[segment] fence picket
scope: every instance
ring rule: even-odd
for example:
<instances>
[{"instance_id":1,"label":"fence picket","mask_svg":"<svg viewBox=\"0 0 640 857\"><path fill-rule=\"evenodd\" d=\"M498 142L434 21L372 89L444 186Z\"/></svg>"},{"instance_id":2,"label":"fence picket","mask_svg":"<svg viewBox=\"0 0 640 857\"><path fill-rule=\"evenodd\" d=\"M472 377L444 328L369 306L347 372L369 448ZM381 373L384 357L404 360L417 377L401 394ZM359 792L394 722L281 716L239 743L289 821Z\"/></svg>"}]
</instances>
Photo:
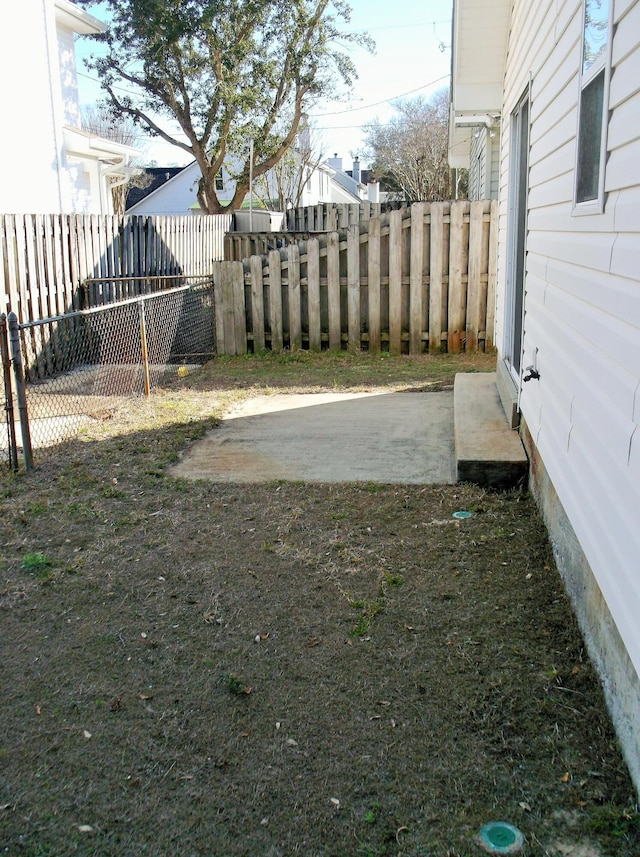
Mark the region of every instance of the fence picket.
<instances>
[{"instance_id":1,"label":"fence picket","mask_svg":"<svg viewBox=\"0 0 640 857\"><path fill-rule=\"evenodd\" d=\"M231 263L230 265L223 268L222 286L223 310L224 348L226 354L233 355L240 353L236 339L236 326L235 322L236 300L234 285L236 277L236 272L237 268L242 263Z\"/></svg>"},{"instance_id":2,"label":"fence picket","mask_svg":"<svg viewBox=\"0 0 640 857\"><path fill-rule=\"evenodd\" d=\"M424 203L415 203L411 209L411 239L410 262L410 295L409 348L410 354L419 354L422 350L422 336L423 324L422 313L424 237L424 220L426 207Z\"/></svg>"},{"instance_id":3,"label":"fence picket","mask_svg":"<svg viewBox=\"0 0 640 857\"><path fill-rule=\"evenodd\" d=\"M390 354L399 355L401 351L402 317L402 212L397 210L390 213L389 228L389 328Z\"/></svg>"},{"instance_id":4,"label":"fence picket","mask_svg":"<svg viewBox=\"0 0 640 857\"><path fill-rule=\"evenodd\" d=\"M341 291L340 280L339 235L335 232L331 232L327 239L327 288L329 349L334 350L341 350L341 318L340 295Z\"/></svg>"},{"instance_id":5,"label":"fence picket","mask_svg":"<svg viewBox=\"0 0 640 857\"><path fill-rule=\"evenodd\" d=\"M462 205L452 205L450 216L449 284L448 297L448 353L460 353L463 335L465 328L466 300L466 294L463 288L462 275L464 251L463 246L463 236L464 214Z\"/></svg>"},{"instance_id":6,"label":"fence picket","mask_svg":"<svg viewBox=\"0 0 640 857\"><path fill-rule=\"evenodd\" d=\"M264 290L262 268L262 261L261 257L253 256L250 261L250 283L251 305L251 314L253 325L253 334L254 350L259 351L265 349L265 323L264 300ZM228 265L235 263L224 263L223 269Z\"/></svg>"},{"instance_id":7,"label":"fence picket","mask_svg":"<svg viewBox=\"0 0 640 857\"><path fill-rule=\"evenodd\" d=\"M320 292L320 264L319 243L317 238L311 238L307 243L307 265L309 344L310 351L321 351L321 315Z\"/></svg>"},{"instance_id":8,"label":"fence picket","mask_svg":"<svg viewBox=\"0 0 640 857\"><path fill-rule=\"evenodd\" d=\"M282 351L284 346L283 339L283 306L282 297L281 264L280 254L278 250L269 251L268 259L269 277L269 302L270 312L271 346L273 351Z\"/></svg>"},{"instance_id":9,"label":"fence picket","mask_svg":"<svg viewBox=\"0 0 640 857\"><path fill-rule=\"evenodd\" d=\"M292 244L287 247L287 268L289 311L290 345L291 350L298 350L302 348L301 307L300 262L300 252L298 246Z\"/></svg>"},{"instance_id":10,"label":"fence picket","mask_svg":"<svg viewBox=\"0 0 640 857\"><path fill-rule=\"evenodd\" d=\"M361 347L360 302L360 240L359 225L355 224L349 227L347 237L347 304L348 326L348 344L349 350L359 351Z\"/></svg>"},{"instance_id":11,"label":"fence picket","mask_svg":"<svg viewBox=\"0 0 640 857\"><path fill-rule=\"evenodd\" d=\"M483 217L484 201L473 201L470 206L468 273L466 327L465 335L466 339L466 347L471 351L477 350L479 325L481 314L482 283L483 241L484 222Z\"/></svg>"},{"instance_id":12,"label":"fence picket","mask_svg":"<svg viewBox=\"0 0 640 857\"><path fill-rule=\"evenodd\" d=\"M233 263L232 272L232 281L234 329L235 354L245 354L247 350L246 316L245 301L244 276L244 268L241 262Z\"/></svg>"},{"instance_id":13,"label":"fence picket","mask_svg":"<svg viewBox=\"0 0 640 857\"><path fill-rule=\"evenodd\" d=\"M368 285L368 319L369 351L374 354L379 354L381 346L381 283L380 238L381 222L379 217L375 217L369 220L369 234L367 263Z\"/></svg>"},{"instance_id":14,"label":"fence picket","mask_svg":"<svg viewBox=\"0 0 640 857\"><path fill-rule=\"evenodd\" d=\"M429 330L428 349L431 354L441 350L441 335L445 318L443 314L443 269L444 203L431 203L430 214L430 263L429 286Z\"/></svg>"}]
</instances>

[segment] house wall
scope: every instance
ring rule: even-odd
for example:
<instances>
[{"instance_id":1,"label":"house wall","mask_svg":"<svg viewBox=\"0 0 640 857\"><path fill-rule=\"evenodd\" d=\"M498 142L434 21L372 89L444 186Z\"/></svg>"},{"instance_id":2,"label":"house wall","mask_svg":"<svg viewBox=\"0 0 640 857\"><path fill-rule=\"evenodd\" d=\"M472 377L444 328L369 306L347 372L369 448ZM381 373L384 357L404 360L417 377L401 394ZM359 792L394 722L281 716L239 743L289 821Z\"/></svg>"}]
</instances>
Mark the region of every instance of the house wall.
<instances>
[{"instance_id":1,"label":"house wall","mask_svg":"<svg viewBox=\"0 0 640 857\"><path fill-rule=\"evenodd\" d=\"M604 213L578 217L572 214L581 58L582 4L577 0L514 0L506 68L502 126L497 344L504 343L509 207L510 115L528 86L531 102L525 313L522 366L536 363L541 379L522 385L520 400L531 455L533 488L551 527L558 508L567 526L554 528L556 553L594 661L600 670L609 705L632 774L640 790L640 689L640 429L640 39L640 0L615 1L605 206Z\"/></svg>"},{"instance_id":2,"label":"house wall","mask_svg":"<svg viewBox=\"0 0 640 857\"><path fill-rule=\"evenodd\" d=\"M468 196L470 200L494 199L498 198L499 188L500 160L500 152L499 137L497 131L491 131L483 126L471 129L471 149L469 167L469 185Z\"/></svg>"},{"instance_id":3,"label":"house wall","mask_svg":"<svg viewBox=\"0 0 640 857\"><path fill-rule=\"evenodd\" d=\"M0 137L0 158L4 166L0 198L0 212L5 213L42 212L61 211L61 191L58 179L58 165L61 143L56 134L56 116L59 105L56 101L56 89L59 94L59 79L56 72L51 82L49 75L49 57L54 49L53 65L56 66L57 52L52 4L45 0L23 0L19 3L12 3L8 21L4 21L0 29L0 78L3 82L3 112L6 124L4 133Z\"/></svg>"},{"instance_id":4,"label":"house wall","mask_svg":"<svg viewBox=\"0 0 640 857\"><path fill-rule=\"evenodd\" d=\"M23 0L11 4L7 23L4 19L0 31L0 77L3 81L3 111L11 131L0 136L0 156L5 166L0 197L0 213L112 213L112 206L97 158L81 159L67 156L63 142L63 126L80 127L74 33L70 28L57 22L53 0Z\"/></svg>"},{"instance_id":5,"label":"house wall","mask_svg":"<svg viewBox=\"0 0 640 857\"><path fill-rule=\"evenodd\" d=\"M197 163L193 163L187 166L179 173L128 210L126 214L175 215L186 215L194 213L194 208L197 204L197 191L198 181L201 175Z\"/></svg>"}]
</instances>

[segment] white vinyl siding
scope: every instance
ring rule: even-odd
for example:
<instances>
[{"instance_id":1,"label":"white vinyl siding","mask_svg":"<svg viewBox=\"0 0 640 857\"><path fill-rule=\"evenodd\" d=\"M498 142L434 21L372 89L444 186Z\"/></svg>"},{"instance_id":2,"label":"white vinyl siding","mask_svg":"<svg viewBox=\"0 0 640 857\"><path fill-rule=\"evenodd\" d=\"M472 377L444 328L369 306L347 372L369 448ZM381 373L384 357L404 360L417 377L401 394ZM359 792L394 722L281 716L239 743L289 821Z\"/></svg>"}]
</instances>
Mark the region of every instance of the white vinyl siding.
<instances>
[{"instance_id":1,"label":"white vinyl siding","mask_svg":"<svg viewBox=\"0 0 640 857\"><path fill-rule=\"evenodd\" d=\"M530 81L531 101L527 254L523 366L532 363L535 351L541 381L522 385L520 407L551 479L591 567L634 666L640 672L640 452L640 122L640 0L615 2L612 35L605 198L602 213L594 217L573 217L582 49L583 5L579 0L543 0L539 4L515 0L507 59L503 116L509 116ZM501 176L498 317L497 343L504 341L504 292L509 192L510 128L503 122Z\"/></svg>"}]
</instances>

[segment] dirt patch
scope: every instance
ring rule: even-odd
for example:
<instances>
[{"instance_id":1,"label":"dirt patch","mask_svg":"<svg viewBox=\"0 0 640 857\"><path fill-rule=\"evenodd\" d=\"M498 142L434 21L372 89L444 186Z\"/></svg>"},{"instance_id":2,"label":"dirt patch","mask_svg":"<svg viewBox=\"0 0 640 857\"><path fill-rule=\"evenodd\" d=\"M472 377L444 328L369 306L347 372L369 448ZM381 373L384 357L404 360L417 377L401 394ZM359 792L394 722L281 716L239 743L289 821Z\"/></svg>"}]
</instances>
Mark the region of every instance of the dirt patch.
<instances>
[{"instance_id":1,"label":"dirt patch","mask_svg":"<svg viewBox=\"0 0 640 857\"><path fill-rule=\"evenodd\" d=\"M164 469L188 443L210 428L217 414L211 392L171 392L111 418L95 435L70 443L32 474L4 480L0 508L3 694L1 727L0 843L4 853L24 855L256 855L452 857L482 854L474 838L488 820L508 820L526 834L525 855L633 857L640 849L635 797L604 707L602 695L554 567L544 529L528 494L485 494L473 486L332 485L272 482L260 485L216 484L169 479ZM452 517L459 509L474 513L465 520Z\"/></svg>"}]
</instances>

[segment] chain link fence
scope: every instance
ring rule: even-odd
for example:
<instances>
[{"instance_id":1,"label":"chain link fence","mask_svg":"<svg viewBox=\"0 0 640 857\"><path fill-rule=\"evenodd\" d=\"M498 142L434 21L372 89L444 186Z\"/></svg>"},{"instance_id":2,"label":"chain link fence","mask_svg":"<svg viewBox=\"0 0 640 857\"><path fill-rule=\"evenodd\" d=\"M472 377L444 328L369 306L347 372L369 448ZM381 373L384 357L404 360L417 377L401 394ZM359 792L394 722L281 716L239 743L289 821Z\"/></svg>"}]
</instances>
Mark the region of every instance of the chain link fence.
<instances>
[{"instance_id":1,"label":"chain link fence","mask_svg":"<svg viewBox=\"0 0 640 857\"><path fill-rule=\"evenodd\" d=\"M75 435L85 423L108 416L130 397L148 395L167 378L195 368L213 357L215 350L213 283L209 280L96 308L20 324L10 315L8 328L9 360L3 351L2 393L5 404L6 430L0 433L0 454L5 468L16 469L18 447L28 468L49 449ZM13 364L13 373L8 372L8 362Z\"/></svg>"}]
</instances>

